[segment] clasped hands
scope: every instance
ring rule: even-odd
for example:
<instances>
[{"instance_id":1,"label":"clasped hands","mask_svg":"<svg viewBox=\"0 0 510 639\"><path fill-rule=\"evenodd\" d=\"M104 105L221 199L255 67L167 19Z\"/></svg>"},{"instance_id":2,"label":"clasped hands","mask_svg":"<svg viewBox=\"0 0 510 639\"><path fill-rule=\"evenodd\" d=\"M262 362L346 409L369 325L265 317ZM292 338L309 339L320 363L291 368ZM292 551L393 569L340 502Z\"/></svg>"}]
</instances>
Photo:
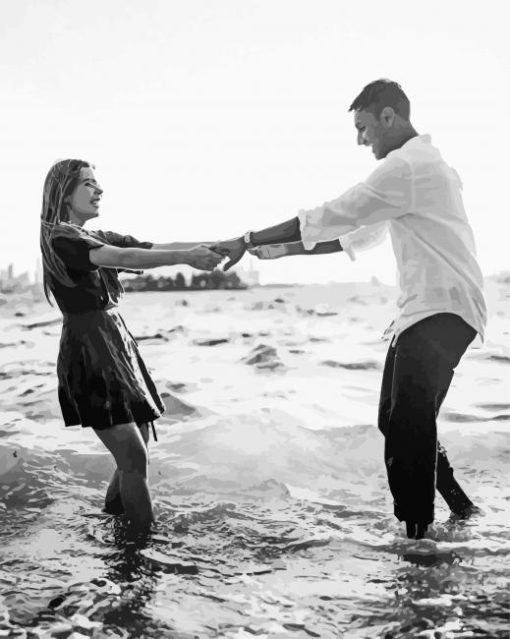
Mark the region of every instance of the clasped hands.
<instances>
[{"instance_id":1,"label":"clasped hands","mask_svg":"<svg viewBox=\"0 0 510 639\"><path fill-rule=\"evenodd\" d=\"M287 252L284 244L265 245L248 248L247 247L243 237L238 237L230 240L222 241L207 246L210 250L228 259L223 268L224 271L227 271L240 261L244 255L246 251L260 259L274 259L285 256Z\"/></svg>"}]
</instances>

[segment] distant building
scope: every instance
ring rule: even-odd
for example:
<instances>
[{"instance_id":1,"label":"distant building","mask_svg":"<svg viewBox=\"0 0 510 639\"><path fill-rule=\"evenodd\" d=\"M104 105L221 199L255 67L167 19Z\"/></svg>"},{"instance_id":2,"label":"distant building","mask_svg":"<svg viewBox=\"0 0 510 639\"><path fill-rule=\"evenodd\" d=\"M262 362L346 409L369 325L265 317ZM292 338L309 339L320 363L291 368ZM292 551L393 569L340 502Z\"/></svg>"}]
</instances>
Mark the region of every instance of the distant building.
<instances>
[{"instance_id":1,"label":"distant building","mask_svg":"<svg viewBox=\"0 0 510 639\"><path fill-rule=\"evenodd\" d=\"M30 277L28 272L24 272L18 275L14 275L14 266L11 262L8 266L6 270L2 270L0 274L0 292L16 292L23 291L30 287L31 285Z\"/></svg>"},{"instance_id":2,"label":"distant building","mask_svg":"<svg viewBox=\"0 0 510 639\"><path fill-rule=\"evenodd\" d=\"M42 261L39 257L36 262L36 266L34 274L34 283L39 284L43 282L43 270Z\"/></svg>"}]
</instances>

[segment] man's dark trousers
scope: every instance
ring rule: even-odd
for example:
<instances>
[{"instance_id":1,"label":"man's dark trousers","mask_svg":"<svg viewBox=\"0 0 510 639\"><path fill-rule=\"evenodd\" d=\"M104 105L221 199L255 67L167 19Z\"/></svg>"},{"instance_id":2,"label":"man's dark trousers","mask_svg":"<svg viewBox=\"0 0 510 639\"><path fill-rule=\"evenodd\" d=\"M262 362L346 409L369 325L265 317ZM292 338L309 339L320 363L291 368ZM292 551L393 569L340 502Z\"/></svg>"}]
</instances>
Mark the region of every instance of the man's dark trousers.
<instances>
[{"instance_id":1,"label":"man's dark trousers","mask_svg":"<svg viewBox=\"0 0 510 639\"><path fill-rule=\"evenodd\" d=\"M439 313L420 321L403 331L388 351L383 376L380 400L378 425L385 437L385 459L390 489L394 499L394 514L400 521L417 522L427 525L434 520L434 500L436 487L454 513L461 515L473 505L455 480L445 451L437 440L436 419L442 402L453 378L454 370L469 345L476 336L476 331L459 316L449 313Z\"/></svg>"}]
</instances>

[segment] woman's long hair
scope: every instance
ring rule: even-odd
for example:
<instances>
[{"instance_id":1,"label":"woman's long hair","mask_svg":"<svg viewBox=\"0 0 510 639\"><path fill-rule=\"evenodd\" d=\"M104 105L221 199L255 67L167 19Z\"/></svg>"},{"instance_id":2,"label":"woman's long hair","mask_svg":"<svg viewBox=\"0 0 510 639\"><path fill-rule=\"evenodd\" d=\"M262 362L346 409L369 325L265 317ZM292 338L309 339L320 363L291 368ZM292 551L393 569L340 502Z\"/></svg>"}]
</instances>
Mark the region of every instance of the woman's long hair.
<instances>
[{"instance_id":1,"label":"woman's long hair","mask_svg":"<svg viewBox=\"0 0 510 639\"><path fill-rule=\"evenodd\" d=\"M43 288L47 301L52 305L49 295L50 291L49 282L50 277L66 286L76 286L67 273L64 263L56 254L51 245L51 235L54 228L61 223L69 221L69 211L65 200L72 194L79 181L81 168L93 168L91 164L81 160L73 159L60 160L50 168L44 183L43 198L41 217L40 242L43 267Z\"/></svg>"}]
</instances>

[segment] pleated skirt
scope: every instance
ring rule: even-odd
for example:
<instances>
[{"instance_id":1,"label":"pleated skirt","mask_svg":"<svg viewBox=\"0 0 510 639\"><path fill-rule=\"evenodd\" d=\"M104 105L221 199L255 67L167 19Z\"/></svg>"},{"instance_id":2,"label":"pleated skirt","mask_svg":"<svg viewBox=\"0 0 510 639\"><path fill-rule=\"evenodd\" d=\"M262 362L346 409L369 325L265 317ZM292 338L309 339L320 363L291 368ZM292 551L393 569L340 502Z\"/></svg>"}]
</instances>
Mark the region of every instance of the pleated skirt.
<instances>
[{"instance_id":1,"label":"pleated skirt","mask_svg":"<svg viewBox=\"0 0 510 639\"><path fill-rule=\"evenodd\" d=\"M116 307L107 309L89 311L78 314L64 314L59 353L57 361L58 395L65 426L79 425L101 430L119 424L134 422L138 424L151 423L164 412L165 407L139 351L136 341L127 328Z\"/></svg>"}]
</instances>

